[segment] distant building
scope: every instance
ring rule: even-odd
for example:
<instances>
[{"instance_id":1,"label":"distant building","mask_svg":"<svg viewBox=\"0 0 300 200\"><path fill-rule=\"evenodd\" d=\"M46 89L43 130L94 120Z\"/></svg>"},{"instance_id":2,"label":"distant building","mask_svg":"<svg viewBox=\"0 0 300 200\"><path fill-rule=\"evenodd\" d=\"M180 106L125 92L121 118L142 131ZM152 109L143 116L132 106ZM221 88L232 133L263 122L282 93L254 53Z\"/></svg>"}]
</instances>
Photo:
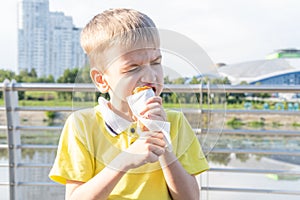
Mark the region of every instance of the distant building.
<instances>
[{"instance_id":1,"label":"distant building","mask_svg":"<svg viewBox=\"0 0 300 200\"><path fill-rule=\"evenodd\" d=\"M283 49L275 52L269 55L266 60L261 60L253 61L223 66L217 69L221 76L228 77L232 84L236 85L244 82L250 84L266 84L295 85L300 85L300 50L294 49Z\"/></svg>"},{"instance_id":2,"label":"distant building","mask_svg":"<svg viewBox=\"0 0 300 200\"><path fill-rule=\"evenodd\" d=\"M64 70L83 66L86 62L86 57L79 44L80 28L76 28L73 24L72 17L66 16L61 12L49 12L49 0L22 0L18 2L18 70L28 70L35 69L39 77L53 75L55 79L56 79L63 74Z\"/></svg>"},{"instance_id":3,"label":"distant building","mask_svg":"<svg viewBox=\"0 0 300 200\"><path fill-rule=\"evenodd\" d=\"M281 49L277 50L274 52L268 55L267 58L268 59L285 58L300 58L300 50L296 49L292 49L294 48L290 49Z\"/></svg>"}]
</instances>

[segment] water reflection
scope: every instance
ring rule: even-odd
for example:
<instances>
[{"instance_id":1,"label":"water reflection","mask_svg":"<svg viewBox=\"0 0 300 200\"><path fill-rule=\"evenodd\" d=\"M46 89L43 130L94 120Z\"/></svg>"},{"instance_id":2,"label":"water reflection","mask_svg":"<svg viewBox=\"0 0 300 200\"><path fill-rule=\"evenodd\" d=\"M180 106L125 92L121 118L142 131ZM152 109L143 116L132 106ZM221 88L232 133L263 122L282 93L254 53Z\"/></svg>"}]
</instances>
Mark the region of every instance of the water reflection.
<instances>
[{"instance_id":1,"label":"water reflection","mask_svg":"<svg viewBox=\"0 0 300 200\"><path fill-rule=\"evenodd\" d=\"M216 140L214 133L210 135L205 135L206 140L206 144L213 143L215 148L234 149L281 149L300 150L300 137L265 136L235 135L226 135L224 134L218 135L217 143L214 143ZM18 181L26 182L30 181L37 182L50 182L47 176L49 172L51 164L55 158L56 150L22 149L20 163L43 163L49 164L49 167L35 168L18 168ZM288 116L280 116L281 120L276 117L272 124L268 116L234 116L227 116L225 129L239 129L272 130L300 130L300 128L292 125L296 119L292 119ZM232 167L233 162L245 163L247 168L253 168L264 167L265 158L278 160L284 163L291 163L300 165L300 156L256 155L237 153L214 153L210 152L207 156L208 161L213 165L219 165L227 167ZM63 199L64 193L63 187L55 187L35 186L25 187L20 187L21 194L24 195L24 199L39 199L42 195L44 200L51 199ZM60 131L21 131L21 138L22 144L35 144L56 145L59 139ZM210 116L199 114L186 114L187 119L191 122L192 126L207 128L208 121L213 117L216 122L219 116L212 114ZM42 119L38 120L23 120L21 125L32 125L36 126L43 125L58 126L62 126L65 120L66 115L62 115L51 122ZM268 175L269 179L297 181L300 177L294 175L286 176ZM0 158L1 162L7 162L8 157L8 153L6 149L0 149ZM7 139L6 132L2 131L0 134L0 144L7 144ZM254 159L258 165L252 165ZM252 121L256 121L260 123L248 123ZM200 144L203 136L200 135ZM275 169L275 166L270 168L264 169ZM289 124L284 122L289 120ZM283 121L284 117L288 118ZM210 127L213 128L213 123Z\"/></svg>"}]
</instances>

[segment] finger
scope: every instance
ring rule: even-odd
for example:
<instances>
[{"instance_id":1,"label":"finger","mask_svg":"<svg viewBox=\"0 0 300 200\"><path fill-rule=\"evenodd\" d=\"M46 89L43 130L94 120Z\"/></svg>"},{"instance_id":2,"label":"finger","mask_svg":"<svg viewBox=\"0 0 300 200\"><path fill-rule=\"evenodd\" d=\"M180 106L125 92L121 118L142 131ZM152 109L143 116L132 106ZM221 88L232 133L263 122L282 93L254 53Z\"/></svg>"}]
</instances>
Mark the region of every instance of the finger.
<instances>
[{"instance_id":1,"label":"finger","mask_svg":"<svg viewBox=\"0 0 300 200\"><path fill-rule=\"evenodd\" d=\"M157 109L162 110L163 110L163 108L159 103L155 102L149 104L148 105L147 103L144 109L140 112L140 115L142 115L151 110Z\"/></svg>"},{"instance_id":2,"label":"finger","mask_svg":"<svg viewBox=\"0 0 300 200\"><path fill-rule=\"evenodd\" d=\"M156 109L152 109L145 112L142 116L143 118L155 120L166 121L166 115L164 111L165 110L163 110L159 108L154 108Z\"/></svg>"},{"instance_id":3,"label":"finger","mask_svg":"<svg viewBox=\"0 0 300 200\"><path fill-rule=\"evenodd\" d=\"M159 96L154 96L152 97L148 99L147 98L146 104L153 103L157 103L161 105L162 105L162 98Z\"/></svg>"},{"instance_id":4,"label":"finger","mask_svg":"<svg viewBox=\"0 0 300 200\"><path fill-rule=\"evenodd\" d=\"M165 153L165 149L163 148L156 148L156 149L152 151L155 155L159 157L160 156L164 154Z\"/></svg>"},{"instance_id":5,"label":"finger","mask_svg":"<svg viewBox=\"0 0 300 200\"><path fill-rule=\"evenodd\" d=\"M149 132L144 132L146 137L152 137L162 139L164 138L164 134L161 132L147 131Z\"/></svg>"},{"instance_id":6,"label":"finger","mask_svg":"<svg viewBox=\"0 0 300 200\"><path fill-rule=\"evenodd\" d=\"M160 138L150 137L145 141L150 144L149 148L151 149L149 150L153 150L153 148L162 147L163 149L166 145L166 143L164 139L165 138Z\"/></svg>"},{"instance_id":7,"label":"finger","mask_svg":"<svg viewBox=\"0 0 300 200\"><path fill-rule=\"evenodd\" d=\"M158 157L164 154L165 152L165 148L160 147L156 147L152 150L152 154L153 153Z\"/></svg>"},{"instance_id":8,"label":"finger","mask_svg":"<svg viewBox=\"0 0 300 200\"><path fill-rule=\"evenodd\" d=\"M154 152L150 152L149 156L147 160L147 162L152 163L159 161L158 160L159 155L158 157Z\"/></svg>"}]
</instances>

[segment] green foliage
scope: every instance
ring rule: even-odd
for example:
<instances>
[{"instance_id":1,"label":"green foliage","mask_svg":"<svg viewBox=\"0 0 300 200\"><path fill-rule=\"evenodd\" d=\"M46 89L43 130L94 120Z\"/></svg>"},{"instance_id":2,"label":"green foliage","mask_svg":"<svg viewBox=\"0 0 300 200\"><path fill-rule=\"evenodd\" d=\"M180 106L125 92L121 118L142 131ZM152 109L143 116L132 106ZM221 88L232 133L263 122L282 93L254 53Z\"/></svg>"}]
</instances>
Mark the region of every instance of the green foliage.
<instances>
[{"instance_id":1,"label":"green foliage","mask_svg":"<svg viewBox=\"0 0 300 200\"><path fill-rule=\"evenodd\" d=\"M167 77L164 77L164 84L171 84L172 82L171 80L170 82L169 76L165 76Z\"/></svg>"},{"instance_id":2,"label":"green foliage","mask_svg":"<svg viewBox=\"0 0 300 200\"><path fill-rule=\"evenodd\" d=\"M6 79L10 79L9 80L13 78L14 76L15 78L15 73L12 71L8 70L0 69L0 82L2 82ZM1 90L0 92L0 98L4 97L3 96L3 94Z\"/></svg>"},{"instance_id":3,"label":"green foliage","mask_svg":"<svg viewBox=\"0 0 300 200\"><path fill-rule=\"evenodd\" d=\"M230 120L226 122L228 123L226 123L228 127L229 126L232 127L234 129L238 129L242 127L244 125L245 125L242 121L241 119L234 117Z\"/></svg>"},{"instance_id":4,"label":"green foliage","mask_svg":"<svg viewBox=\"0 0 300 200\"><path fill-rule=\"evenodd\" d=\"M209 160L207 161L213 162L219 164L221 164L227 166L231 159L230 157L230 153L209 153L207 159Z\"/></svg>"},{"instance_id":5,"label":"green foliage","mask_svg":"<svg viewBox=\"0 0 300 200\"><path fill-rule=\"evenodd\" d=\"M62 76L58 78L57 82L60 83L92 83L91 79L89 74L90 70L88 66L83 67L85 68L79 69L80 68L69 69L65 70L63 75ZM73 93L71 92L58 92L58 97L65 100L72 100L73 96ZM90 99L94 98L87 94L83 95L82 99Z\"/></svg>"},{"instance_id":6,"label":"green foliage","mask_svg":"<svg viewBox=\"0 0 300 200\"><path fill-rule=\"evenodd\" d=\"M272 127L277 128L281 126L282 126L284 125L279 122L277 122L273 121L272 123Z\"/></svg>"},{"instance_id":7,"label":"green foliage","mask_svg":"<svg viewBox=\"0 0 300 200\"><path fill-rule=\"evenodd\" d=\"M2 82L6 79L11 79L15 77L15 73L12 71L8 70L0 69L0 82Z\"/></svg>"},{"instance_id":8,"label":"green foliage","mask_svg":"<svg viewBox=\"0 0 300 200\"><path fill-rule=\"evenodd\" d=\"M38 79L37 74L35 70L36 69L31 69L31 71L23 70L20 71L20 72L15 78L17 82L21 82L32 83L38 82Z\"/></svg>"},{"instance_id":9,"label":"green foliage","mask_svg":"<svg viewBox=\"0 0 300 200\"><path fill-rule=\"evenodd\" d=\"M248 123L248 126L254 128L261 128L265 126L265 122L263 121L252 121Z\"/></svg>"},{"instance_id":10,"label":"green foliage","mask_svg":"<svg viewBox=\"0 0 300 200\"><path fill-rule=\"evenodd\" d=\"M300 127L300 123L295 122L291 125L294 127Z\"/></svg>"},{"instance_id":11,"label":"green foliage","mask_svg":"<svg viewBox=\"0 0 300 200\"><path fill-rule=\"evenodd\" d=\"M175 79L170 83L173 84L184 84L185 82L185 78L180 77L180 78Z\"/></svg>"},{"instance_id":12,"label":"green foliage","mask_svg":"<svg viewBox=\"0 0 300 200\"><path fill-rule=\"evenodd\" d=\"M200 84L200 80L199 80L194 76L193 76L190 82L190 84Z\"/></svg>"},{"instance_id":13,"label":"green foliage","mask_svg":"<svg viewBox=\"0 0 300 200\"><path fill-rule=\"evenodd\" d=\"M38 78L38 82L47 83L55 83L55 80L53 76L51 75L47 76L49 77L44 77Z\"/></svg>"},{"instance_id":14,"label":"green foliage","mask_svg":"<svg viewBox=\"0 0 300 200\"><path fill-rule=\"evenodd\" d=\"M52 111L47 111L45 112L47 117L49 121L53 121L56 116L56 112Z\"/></svg>"},{"instance_id":15,"label":"green foliage","mask_svg":"<svg viewBox=\"0 0 300 200\"><path fill-rule=\"evenodd\" d=\"M76 78L79 70L77 69L79 68L75 68L73 69L66 69L61 77L58 78L57 82L60 83L75 83Z\"/></svg>"}]
</instances>

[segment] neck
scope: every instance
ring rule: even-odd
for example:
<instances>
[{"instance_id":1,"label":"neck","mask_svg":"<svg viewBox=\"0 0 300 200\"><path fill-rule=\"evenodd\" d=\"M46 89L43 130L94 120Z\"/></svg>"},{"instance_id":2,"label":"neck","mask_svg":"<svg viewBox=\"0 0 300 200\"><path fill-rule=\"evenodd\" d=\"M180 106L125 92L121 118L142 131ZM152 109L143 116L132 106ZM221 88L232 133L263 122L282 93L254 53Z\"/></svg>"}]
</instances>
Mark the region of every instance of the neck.
<instances>
[{"instance_id":1,"label":"neck","mask_svg":"<svg viewBox=\"0 0 300 200\"><path fill-rule=\"evenodd\" d=\"M129 121L133 121L133 116L131 111L127 102L121 101L117 101L117 102L112 99L110 101L110 107L112 111L120 116L125 119Z\"/></svg>"}]
</instances>

